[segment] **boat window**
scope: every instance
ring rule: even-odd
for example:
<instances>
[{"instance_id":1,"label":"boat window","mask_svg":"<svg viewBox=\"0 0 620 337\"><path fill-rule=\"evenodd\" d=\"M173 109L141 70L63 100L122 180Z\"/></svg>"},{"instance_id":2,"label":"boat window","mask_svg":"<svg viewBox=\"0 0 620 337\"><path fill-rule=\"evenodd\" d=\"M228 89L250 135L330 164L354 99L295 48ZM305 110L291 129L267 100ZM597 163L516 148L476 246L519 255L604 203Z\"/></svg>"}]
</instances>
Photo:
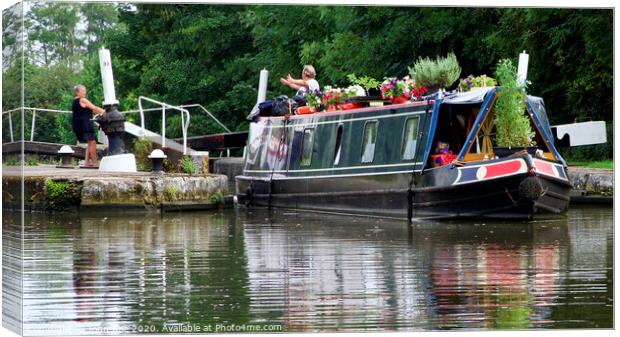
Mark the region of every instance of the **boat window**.
<instances>
[{"instance_id":1,"label":"boat window","mask_svg":"<svg viewBox=\"0 0 620 337\"><path fill-rule=\"evenodd\" d=\"M334 165L338 165L339 163L342 145L342 142L343 125L339 125L337 129L336 140L334 156Z\"/></svg>"},{"instance_id":2,"label":"boat window","mask_svg":"<svg viewBox=\"0 0 620 337\"><path fill-rule=\"evenodd\" d=\"M313 135L314 129L304 129L302 144L302 149L301 166L310 166L313 152Z\"/></svg>"},{"instance_id":3,"label":"boat window","mask_svg":"<svg viewBox=\"0 0 620 337\"><path fill-rule=\"evenodd\" d=\"M377 134L377 121L370 121L365 124L363 136L362 153L361 163L371 163L374 159L375 146L376 142Z\"/></svg>"},{"instance_id":4,"label":"boat window","mask_svg":"<svg viewBox=\"0 0 620 337\"><path fill-rule=\"evenodd\" d=\"M419 118L415 117L413 118L409 118L406 120L403 138L403 142L401 148L401 155L403 160L410 160L414 159L415 154L416 150L418 130L418 124Z\"/></svg>"}]
</instances>

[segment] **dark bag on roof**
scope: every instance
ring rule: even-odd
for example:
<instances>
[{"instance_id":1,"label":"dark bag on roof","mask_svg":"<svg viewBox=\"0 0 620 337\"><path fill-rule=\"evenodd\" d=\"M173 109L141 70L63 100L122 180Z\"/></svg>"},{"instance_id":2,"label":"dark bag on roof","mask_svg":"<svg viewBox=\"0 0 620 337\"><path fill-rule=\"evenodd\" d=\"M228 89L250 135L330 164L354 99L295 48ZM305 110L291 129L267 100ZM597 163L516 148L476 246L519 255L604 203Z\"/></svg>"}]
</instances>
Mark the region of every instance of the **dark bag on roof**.
<instances>
[{"instance_id":1,"label":"dark bag on roof","mask_svg":"<svg viewBox=\"0 0 620 337\"><path fill-rule=\"evenodd\" d=\"M297 104L293 101L289 99L286 95L282 95L275 98L273 105L272 114L274 116L283 116L287 114L292 114L295 109L297 108Z\"/></svg>"},{"instance_id":2,"label":"dark bag on roof","mask_svg":"<svg viewBox=\"0 0 620 337\"><path fill-rule=\"evenodd\" d=\"M273 101L271 100L267 100L258 104L259 114L261 116L270 116L272 112L273 105Z\"/></svg>"},{"instance_id":3,"label":"dark bag on roof","mask_svg":"<svg viewBox=\"0 0 620 337\"><path fill-rule=\"evenodd\" d=\"M305 96L305 94L298 94L290 98L296 103L298 107L303 106L305 106L307 102Z\"/></svg>"}]
</instances>

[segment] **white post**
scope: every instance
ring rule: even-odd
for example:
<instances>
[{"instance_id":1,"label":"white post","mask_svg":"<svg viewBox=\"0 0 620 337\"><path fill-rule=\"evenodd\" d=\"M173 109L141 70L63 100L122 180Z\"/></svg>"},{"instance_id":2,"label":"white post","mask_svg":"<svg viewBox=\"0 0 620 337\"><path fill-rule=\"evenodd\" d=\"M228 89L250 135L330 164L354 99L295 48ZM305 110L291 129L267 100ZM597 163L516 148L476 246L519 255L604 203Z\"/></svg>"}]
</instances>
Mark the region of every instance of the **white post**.
<instances>
[{"instance_id":1,"label":"white post","mask_svg":"<svg viewBox=\"0 0 620 337\"><path fill-rule=\"evenodd\" d=\"M529 56L526 52L525 49L519 56L519 60L517 74L517 85L521 86L524 85L527 79L527 73L529 60Z\"/></svg>"},{"instance_id":2,"label":"white post","mask_svg":"<svg viewBox=\"0 0 620 337\"><path fill-rule=\"evenodd\" d=\"M260 71L260 75L259 86L258 91L257 104L260 103L264 102L266 100L266 96L268 81L268 74L269 74L268 70L264 69Z\"/></svg>"},{"instance_id":3,"label":"white post","mask_svg":"<svg viewBox=\"0 0 620 337\"><path fill-rule=\"evenodd\" d=\"M103 48L99 50L99 58L100 64L101 74L103 85L104 99L103 106L111 105L118 105L118 101L115 96L115 92L113 76L111 60L110 51L107 49Z\"/></svg>"}]
</instances>

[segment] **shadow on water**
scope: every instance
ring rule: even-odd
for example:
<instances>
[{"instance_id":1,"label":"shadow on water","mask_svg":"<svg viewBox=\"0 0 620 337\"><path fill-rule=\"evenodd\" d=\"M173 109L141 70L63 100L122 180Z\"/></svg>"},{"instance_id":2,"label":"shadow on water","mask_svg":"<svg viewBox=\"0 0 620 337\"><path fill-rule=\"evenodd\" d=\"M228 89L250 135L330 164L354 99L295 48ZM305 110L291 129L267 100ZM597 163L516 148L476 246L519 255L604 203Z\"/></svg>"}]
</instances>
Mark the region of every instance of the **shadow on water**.
<instances>
[{"instance_id":1,"label":"shadow on water","mask_svg":"<svg viewBox=\"0 0 620 337\"><path fill-rule=\"evenodd\" d=\"M111 215L107 217L36 214L26 214L24 264L24 303L25 333L37 335L165 332L175 323L185 323L204 328L269 329L276 331L318 331L566 328L611 328L613 311L612 265L613 245L613 216L611 208L572 208L566 216L527 223L519 222L422 222L409 228L404 222L330 215L308 214L277 210L232 210L220 212L155 215ZM10 233L18 231L18 214L4 213L3 234L5 245L20 238Z\"/></svg>"}]
</instances>

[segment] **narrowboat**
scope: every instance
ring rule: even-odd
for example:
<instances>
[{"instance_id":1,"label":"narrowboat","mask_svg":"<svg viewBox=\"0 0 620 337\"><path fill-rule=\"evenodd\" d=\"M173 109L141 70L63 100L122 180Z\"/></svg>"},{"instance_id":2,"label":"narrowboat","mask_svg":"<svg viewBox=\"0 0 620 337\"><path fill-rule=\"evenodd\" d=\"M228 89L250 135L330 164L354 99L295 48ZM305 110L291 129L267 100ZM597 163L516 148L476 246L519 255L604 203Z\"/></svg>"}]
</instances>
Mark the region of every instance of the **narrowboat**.
<instances>
[{"instance_id":1,"label":"narrowboat","mask_svg":"<svg viewBox=\"0 0 620 337\"><path fill-rule=\"evenodd\" d=\"M568 179L566 162L556 149L543 100L533 96L526 96L526 108L535 134L532 147L520 150L495 148L493 106L498 93L496 86L464 93L446 94L439 92L420 101L347 110L278 117L260 117L251 123L244 158L243 174L236 177L236 199L240 205L290 208L294 209L408 219L477 217L530 219L544 213L560 214L568 207L571 184Z\"/></svg>"}]
</instances>

